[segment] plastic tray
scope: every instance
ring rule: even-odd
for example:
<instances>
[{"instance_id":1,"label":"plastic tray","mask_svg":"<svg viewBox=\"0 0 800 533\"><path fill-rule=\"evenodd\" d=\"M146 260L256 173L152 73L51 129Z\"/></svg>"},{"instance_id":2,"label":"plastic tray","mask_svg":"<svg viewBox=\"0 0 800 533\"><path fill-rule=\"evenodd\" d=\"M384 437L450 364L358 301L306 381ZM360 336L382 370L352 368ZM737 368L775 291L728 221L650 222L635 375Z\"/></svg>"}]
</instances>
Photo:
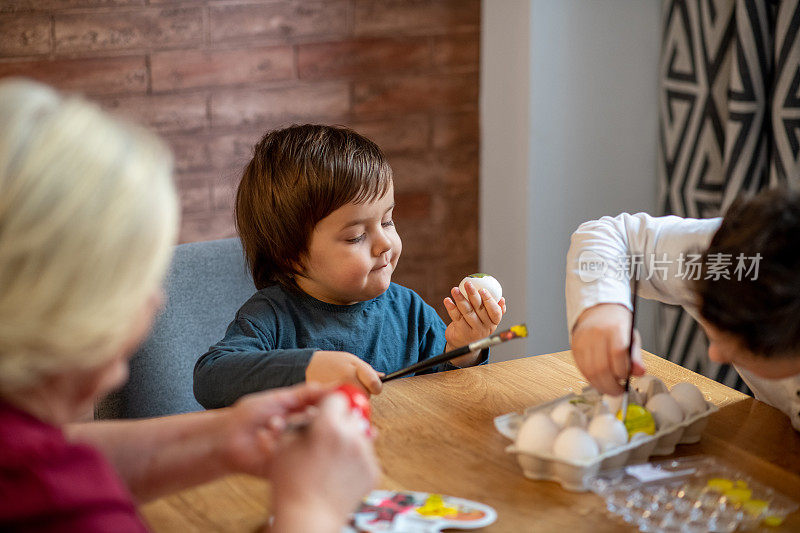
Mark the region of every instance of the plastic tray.
<instances>
[{"instance_id":1,"label":"plastic tray","mask_svg":"<svg viewBox=\"0 0 800 533\"><path fill-rule=\"evenodd\" d=\"M780 525L787 515L798 509L797 503L779 492L754 480L739 470L716 458L707 456L694 456L626 467L588 477L587 482L590 489L605 499L607 510L643 531L673 533L715 532L728 533Z\"/></svg>"},{"instance_id":2,"label":"plastic tray","mask_svg":"<svg viewBox=\"0 0 800 533\"><path fill-rule=\"evenodd\" d=\"M525 476L531 479L557 481L567 490L583 492L589 489L584 479L604 470L618 469L626 465L644 462L651 456L672 454L677 444L688 444L698 442L711 414L719 410L716 406L706 400L707 408L704 412L688 417L678 424L659 430L653 435L638 438L623 445L606 451L590 461L580 462L571 462L560 459L548 454L534 454L517 450L513 444L507 447L506 451L515 455ZM526 417L538 412L550 412L558 403L589 395L600 396L593 388L587 388L580 394L571 393L549 402L528 408L524 413L509 413L494 418L496 430L514 442L519 428Z\"/></svg>"}]
</instances>

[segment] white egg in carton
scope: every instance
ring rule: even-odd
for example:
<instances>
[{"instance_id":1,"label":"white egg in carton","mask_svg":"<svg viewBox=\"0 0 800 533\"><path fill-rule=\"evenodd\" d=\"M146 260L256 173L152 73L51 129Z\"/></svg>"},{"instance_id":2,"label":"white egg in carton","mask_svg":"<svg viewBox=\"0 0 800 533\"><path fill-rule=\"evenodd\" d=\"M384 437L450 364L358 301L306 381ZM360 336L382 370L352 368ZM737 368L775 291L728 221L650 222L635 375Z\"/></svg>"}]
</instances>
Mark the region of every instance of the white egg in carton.
<instances>
[{"instance_id":1,"label":"white egg in carton","mask_svg":"<svg viewBox=\"0 0 800 533\"><path fill-rule=\"evenodd\" d=\"M698 442L711 414L718 411L717 407L706 400L694 385L680 382L670 392L659 378L646 377L632 380L631 402L644 404L651 412L657 428L654 434L636 433L627 439L627 430L622 438L618 425L622 423L607 412L618 412L621 396L614 398L600 395L595 389L588 387L579 394L573 393L543 404L526 409L524 413L510 413L496 417L493 422L498 432L515 442L505 450L515 455L525 476L532 479L557 481L568 491L588 491L585 479L600 472L647 461L650 456L672 454L677 444L688 444ZM524 424L526 435L520 435L520 429Z\"/></svg>"}]
</instances>

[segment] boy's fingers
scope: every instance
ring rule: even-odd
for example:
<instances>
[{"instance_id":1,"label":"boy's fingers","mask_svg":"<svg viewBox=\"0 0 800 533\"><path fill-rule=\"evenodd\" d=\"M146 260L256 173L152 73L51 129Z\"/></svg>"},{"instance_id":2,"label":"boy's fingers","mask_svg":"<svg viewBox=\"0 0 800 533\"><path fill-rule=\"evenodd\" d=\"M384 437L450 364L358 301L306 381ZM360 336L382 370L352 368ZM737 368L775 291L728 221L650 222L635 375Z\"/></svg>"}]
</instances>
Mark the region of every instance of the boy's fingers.
<instances>
[{"instance_id":1,"label":"boy's fingers","mask_svg":"<svg viewBox=\"0 0 800 533\"><path fill-rule=\"evenodd\" d=\"M623 390L623 388L615 378L611 370L608 366L607 360L602 360L602 354L593 354L596 361L601 366L595 370L594 377L592 382L601 392L615 395L620 394Z\"/></svg>"},{"instance_id":2,"label":"boy's fingers","mask_svg":"<svg viewBox=\"0 0 800 533\"><path fill-rule=\"evenodd\" d=\"M490 293L485 289L480 290L483 301L483 306L486 311L488 317L492 324L495 325L499 324L502 318L503 313L501 308Z\"/></svg>"},{"instance_id":3,"label":"boy's fingers","mask_svg":"<svg viewBox=\"0 0 800 533\"><path fill-rule=\"evenodd\" d=\"M501 309L503 314L505 314L507 310L506 303L506 301L504 297L501 297L499 301L498 300L498 305L499 305Z\"/></svg>"},{"instance_id":4,"label":"boy's fingers","mask_svg":"<svg viewBox=\"0 0 800 533\"><path fill-rule=\"evenodd\" d=\"M356 369L356 376L360 382L369 394L379 394L382 389L382 383L378 374L373 368L366 363L362 365L358 365Z\"/></svg>"},{"instance_id":5,"label":"boy's fingers","mask_svg":"<svg viewBox=\"0 0 800 533\"><path fill-rule=\"evenodd\" d=\"M461 314L456 305L450 298L445 298L443 301L445 307L451 320L455 322L461 318Z\"/></svg>"},{"instance_id":6,"label":"boy's fingers","mask_svg":"<svg viewBox=\"0 0 800 533\"><path fill-rule=\"evenodd\" d=\"M463 318L472 329L476 329L480 327L480 321L473 308L460 292L458 288L455 288L454 291L456 295L455 301Z\"/></svg>"},{"instance_id":7,"label":"boy's fingers","mask_svg":"<svg viewBox=\"0 0 800 533\"><path fill-rule=\"evenodd\" d=\"M494 322L491 317L488 305L492 305L496 306L496 304L492 303L487 304L486 300L476 311L476 314L484 327L493 327L497 325ZM497 312L499 313L499 308L497 308Z\"/></svg>"},{"instance_id":8,"label":"boy's fingers","mask_svg":"<svg viewBox=\"0 0 800 533\"><path fill-rule=\"evenodd\" d=\"M578 351L578 358L582 360L585 367L581 370L589 382L602 393L613 394L618 394L622 392L622 388L614 378L608 366L607 355L599 352L605 351L605 346L601 351L596 344L591 344L583 348L573 346L573 350Z\"/></svg>"},{"instance_id":9,"label":"boy's fingers","mask_svg":"<svg viewBox=\"0 0 800 533\"><path fill-rule=\"evenodd\" d=\"M608 368L616 380L623 380L627 377L629 370L629 360L627 347L621 350L612 346L609 342L607 348L606 360L608 361Z\"/></svg>"},{"instance_id":10,"label":"boy's fingers","mask_svg":"<svg viewBox=\"0 0 800 533\"><path fill-rule=\"evenodd\" d=\"M466 297L470 303L473 308L476 312L481 308L482 304L482 299L480 294L476 287L469 281L465 282Z\"/></svg>"},{"instance_id":11,"label":"boy's fingers","mask_svg":"<svg viewBox=\"0 0 800 533\"><path fill-rule=\"evenodd\" d=\"M458 287L453 287L451 290L451 294L452 300L460 309L464 306L465 302L467 307L471 307L471 305L467 299L465 294L461 292Z\"/></svg>"}]
</instances>

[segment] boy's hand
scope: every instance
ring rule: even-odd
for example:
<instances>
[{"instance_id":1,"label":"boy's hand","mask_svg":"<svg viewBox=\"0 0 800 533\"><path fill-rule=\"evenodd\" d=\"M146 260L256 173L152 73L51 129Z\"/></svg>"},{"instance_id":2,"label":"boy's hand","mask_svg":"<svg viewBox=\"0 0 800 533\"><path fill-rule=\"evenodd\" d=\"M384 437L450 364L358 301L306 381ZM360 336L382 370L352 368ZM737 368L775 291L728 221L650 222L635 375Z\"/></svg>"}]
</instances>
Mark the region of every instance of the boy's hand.
<instances>
[{"instance_id":1,"label":"boy's hand","mask_svg":"<svg viewBox=\"0 0 800 533\"><path fill-rule=\"evenodd\" d=\"M339 351L316 351L312 356L305 373L307 382L316 382L326 384L333 384L350 383L358 387L367 394L380 394L382 387L381 374L376 371L367 363L351 353Z\"/></svg>"},{"instance_id":2,"label":"boy's hand","mask_svg":"<svg viewBox=\"0 0 800 533\"><path fill-rule=\"evenodd\" d=\"M492 295L483 288L479 292L471 282L465 282L466 295L462 294L457 286L451 289L452 298L444 298L444 304L452 321L447 327L445 334L447 342L446 350L449 350L463 346L492 334L496 329L506 311L505 297L496 302ZM462 366L474 363L478 354L469 354L452 361L457 366Z\"/></svg>"},{"instance_id":3,"label":"boy's hand","mask_svg":"<svg viewBox=\"0 0 800 533\"><path fill-rule=\"evenodd\" d=\"M625 306L617 304L599 304L585 310L580 316L573 329L571 345L572 353L577 367L590 383L601 393L617 395L624 391L619 382L625 379L628 370L631 312ZM639 347L641 342L636 331L634 342L635 346L631 368L631 375L642 376L645 370Z\"/></svg>"}]
</instances>

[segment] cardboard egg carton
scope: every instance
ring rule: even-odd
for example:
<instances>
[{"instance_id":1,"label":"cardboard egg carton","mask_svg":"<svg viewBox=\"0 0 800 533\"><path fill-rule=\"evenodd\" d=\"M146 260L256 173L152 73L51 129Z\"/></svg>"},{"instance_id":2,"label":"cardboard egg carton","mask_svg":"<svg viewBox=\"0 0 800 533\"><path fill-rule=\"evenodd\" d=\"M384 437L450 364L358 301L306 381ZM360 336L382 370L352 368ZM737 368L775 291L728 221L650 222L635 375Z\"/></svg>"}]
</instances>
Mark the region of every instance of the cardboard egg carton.
<instances>
[{"instance_id":1,"label":"cardboard egg carton","mask_svg":"<svg viewBox=\"0 0 800 533\"><path fill-rule=\"evenodd\" d=\"M685 418L681 423L659 429L655 434L646 436L639 435L634 439L623 445L610 449L587 461L567 461L556 457L551 454L536 454L519 450L512 444L505 448L507 452L515 455L525 476L537 480L549 480L558 482L567 490L579 492L587 491L586 478L602 471L621 468L626 465L644 462L651 456L667 455L673 453L677 444L689 444L698 442L711 414L719 410L715 405L706 400L706 411ZM549 413L558 403L579 398L589 392L597 392L588 387L582 394L572 393L543 404L528 408L522 413L508 413L495 418L494 423L497 431L512 441L516 441L517 433L522 423L527 417L539 412Z\"/></svg>"}]
</instances>

